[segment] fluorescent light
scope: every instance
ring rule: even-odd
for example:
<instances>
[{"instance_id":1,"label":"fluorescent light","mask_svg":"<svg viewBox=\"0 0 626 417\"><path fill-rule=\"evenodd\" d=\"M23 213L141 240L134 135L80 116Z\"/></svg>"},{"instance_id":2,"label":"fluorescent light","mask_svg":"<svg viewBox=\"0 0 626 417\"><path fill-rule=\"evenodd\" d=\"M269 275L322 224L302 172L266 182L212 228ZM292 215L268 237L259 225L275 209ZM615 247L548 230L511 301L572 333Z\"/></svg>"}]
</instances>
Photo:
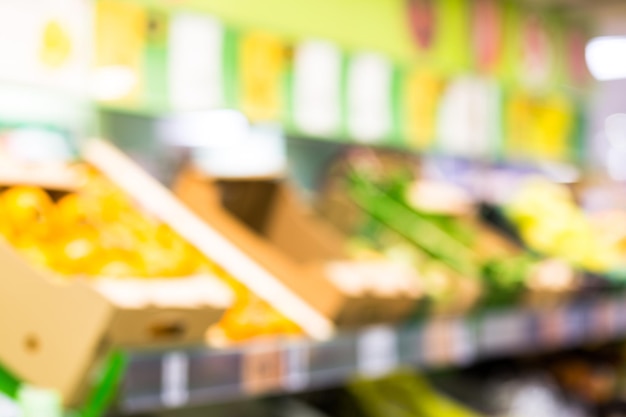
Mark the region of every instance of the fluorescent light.
<instances>
[{"instance_id":1,"label":"fluorescent light","mask_svg":"<svg viewBox=\"0 0 626 417\"><path fill-rule=\"evenodd\" d=\"M115 101L123 98L132 92L138 82L137 74L130 68L123 66L109 66L98 68L94 72L92 82L92 96L99 101Z\"/></svg>"},{"instance_id":2,"label":"fluorescent light","mask_svg":"<svg viewBox=\"0 0 626 417\"><path fill-rule=\"evenodd\" d=\"M586 51L586 60L590 71L597 80L603 81L621 79L626 78L626 37L618 36L608 36L606 37L598 37L593 39L587 44Z\"/></svg>"}]
</instances>

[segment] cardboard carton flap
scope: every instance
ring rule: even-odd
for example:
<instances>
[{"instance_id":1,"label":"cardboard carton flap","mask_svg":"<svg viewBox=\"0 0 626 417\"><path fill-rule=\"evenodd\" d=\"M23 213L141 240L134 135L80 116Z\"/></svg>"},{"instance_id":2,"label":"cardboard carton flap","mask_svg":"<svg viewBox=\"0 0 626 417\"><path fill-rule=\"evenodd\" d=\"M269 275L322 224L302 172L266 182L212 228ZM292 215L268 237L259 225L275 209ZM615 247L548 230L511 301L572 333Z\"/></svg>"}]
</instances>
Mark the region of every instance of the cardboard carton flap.
<instances>
[{"instance_id":1,"label":"cardboard carton flap","mask_svg":"<svg viewBox=\"0 0 626 417\"><path fill-rule=\"evenodd\" d=\"M66 402L72 402L100 348L114 314L114 308L101 296L86 286L76 283L56 282L28 265L6 242L0 241L0 336L0 362L25 381L39 386L58 390Z\"/></svg>"},{"instance_id":2,"label":"cardboard carton flap","mask_svg":"<svg viewBox=\"0 0 626 417\"><path fill-rule=\"evenodd\" d=\"M326 279L321 270L311 270L303 268L290 260L276 247L270 244L264 239L253 232L245 225L221 207L216 197L215 191L212 186L205 183L204 177L193 172L188 172L180 176L175 186L176 191L182 201L188 204L205 221L225 236L249 256L255 260L274 275L280 278L282 282L316 309L327 317L335 317L340 304L342 296L337 289Z\"/></svg>"},{"instance_id":3,"label":"cardboard carton flap","mask_svg":"<svg viewBox=\"0 0 626 417\"><path fill-rule=\"evenodd\" d=\"M293 277L290 286L275 277L257 258L253 258L238 246L240 242L235 243L215 227L215 223L207 224L199 217L193 213L168 190L146 173L127 157L108 143L97 140L91 140L84 149L85 159L145 208L193 245L206 256L261 298L268 302L280 312L294 321L307 333L316 338L327 338L332 334L333 328L332 322L315 305L301 297L302 293L296 289L301 285L298 281L306 281Z\"/></svg>"},{"instance_id":4,"label":"cardboard carton flap","mask_svg":"<svg viewBox=\"0 0 626 417\"><path fill-rule=\"evenodd\" d=\"M347 258L345 237L335 230L332 226L310 210L298 198L295 191L286 184L282 184L279 189L273 205L272 213L266 226L265 232L270 240L294 259L300 262L308 262L324 260L341 260Z\"/></svg>"}]
</instances>

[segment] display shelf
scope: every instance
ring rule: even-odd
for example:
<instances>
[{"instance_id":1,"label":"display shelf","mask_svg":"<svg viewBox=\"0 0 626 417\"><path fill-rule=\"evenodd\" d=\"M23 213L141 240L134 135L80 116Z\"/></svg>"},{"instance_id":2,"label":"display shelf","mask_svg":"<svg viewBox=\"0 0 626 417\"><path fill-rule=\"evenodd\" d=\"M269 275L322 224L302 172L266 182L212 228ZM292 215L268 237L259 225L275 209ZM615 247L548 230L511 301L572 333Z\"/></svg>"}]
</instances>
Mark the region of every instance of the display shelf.
<instances>
[{"instance_id":1,"label":"display shelf","mask_svg":"<svg viewBox=\"0 0 626 417\"><path fill-rule=\"evenodd\" d=\"M120 410L127 412L138 412L237 400L249 396L307 391L339 385L355 374L377 376L404 364L427 368L466 365L479 360L514 355L529 354L621 339L626 333L626 296L614 296L566 303L555 307L539 309L498 309L462 318L438 318L403 326L378 326L340 334L325 343L305 340L268 340L230 349L213 349L198 347L172 351L128 351L128 367L118 397Z\"/></svg>"}]
</instances>

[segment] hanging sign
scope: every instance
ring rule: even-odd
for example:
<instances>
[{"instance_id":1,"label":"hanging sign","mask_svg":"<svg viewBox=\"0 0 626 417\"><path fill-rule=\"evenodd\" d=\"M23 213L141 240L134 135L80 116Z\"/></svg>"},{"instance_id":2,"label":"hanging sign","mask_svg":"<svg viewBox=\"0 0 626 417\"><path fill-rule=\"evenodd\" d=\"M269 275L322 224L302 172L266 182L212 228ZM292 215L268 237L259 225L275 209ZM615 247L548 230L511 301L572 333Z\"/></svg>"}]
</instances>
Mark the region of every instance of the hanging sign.
<instances>
[{"instance_id":1,"label":"hanging sign","mask_svg":"<svg viewBox=\"0 0 626 417\"><path fill-rule=\"evenodd\" d=\"M499 63L501 50L502 32L502 12L498 0L475 0L471 2L472 38L472 46L475 64L478 70L485 73L493 73L496 69Z\"/></svg>"},{"instance_id":2,"label":"hanging sign","mask_svg":"<svg viewBox=\"0 0 626 417\"><path fill-rule=\"evenodd\" d=\"M429 50L432 46L434 42L436 23L436 18L434 0L407 0L407 12L410 30L415 44L419 50L424 51Z\"/></svg>"},{"instance_id":3,"label":"hanging sign","mask_svg":"<svg viewBox=\"0 0 626 417\"><path fill-rule=\"evenodd\" d=\"M587 36L579 29L570 29L566 35L566 51L568 72L571 82L578 86L585 86L589 79L589 74L586 63L585 50L587 42Z\"/></svg>"},{"instance_id":4,"label":"hanging sign","mask_svg":"<svg viewBox=\"0 0 626 417\"><path fill-rule=\"evenodd\" d=\"M498 119L499 109L497 84L492 81L480 78L470 77L461 77L448 85L442 99L439 114L437 138L439 148L454 155L472 157L481 157L488 156L492 148L492 141L494 134L494 124Z\"/></svg>"},{"instance_id":5,"label":"hanging sign","mask_svg":"<svg viewBox=\"0 0 626 417\"><path fill-rule=\"evenodd\" d=\"M339 49L331 43L319 41L309 41L298 45L295 52L293 93L294 97L294 120L297 128L308 134L322 137L327 136L332 137L339 132L341 117L341 93L342 55Z\"/></svg>"},{"instance_id":6,"label":"hanging sign","mask_svg":"<svg viewBox=\"0 0 626 417\"><path fill-rule=\"evenodd\" d=\"M392 109L391 96L392 66L390 62L383 57L375 54L364 54L356 55L350 62L348 69L347 92L347 106L348 130L351 138L363 143L372 143L381 141L390 133L392 121L391 113Z\"/></svg>"},{"instance_id":7,"label":"hanging sign","mask_svg":"<svg viewBox=\"0 0 626 417\"><path fill-rule=\"evenodd\" d=\"M404 83L404 115L405 125L404 132L410 146L420 149L427 149L433 142L436 132L436 127L437 113L444 85L444 81L434 71L425 69L417 69L411 71L406 75Z\"/></svg>"},{"instance_id":8,"label":"hanging sign","mask_svg":"<svg viewBox=\"0 0 626 417\"><path fill-rule=\"evenodd\" d=\"M524 17L521 28L521 58L520 73L523 82L532 85L544 85L549 81L554 63L554 52L551 40L552 34L549 33L546 24L541 17L535 14L531 14Z\"/></svg>"},{"instance_id":9,"label":"hanging sign","mask_svg":"<svg viewBox=\"0 0 626 417\"><path fill-rule=\"evenodd\" d=\"M93 74L92 83L92 93L97 100L108 102L119 102L139 104L143 90L143 80L144 64L143 53L146 41L147 13L140 5L118 0L103 0L96 2L96 67Z\"/></svg>"},{"instance_id":10,"label":"hanging sign","mask_svg":"<svg viewBox=\"0 0 626 417\"><path fill-rule=\"evenodd\" d=\"M244 113L253 121L279 120L283 106L283 80L285 64L286 47L282 40L275 36L263 33L255 32L245 35L241 41L239 52L239 68L241 92L240 102Z\"/></svg>"},{"instance_id":11,"label":"hanging sign","mask_svg":"<svg viewBox=\"0 0 626 417\"><path fill-rule=\"evenodd\" d=\"M89 74L90 28L89 24L90 4L87 0L69 0L62 2L50 0L41 1L33 0L5 0L0 3L0 81L17 82L39 87L49 87L55 90L84 96L87 88L87 78Z\"/></svg>"},{"instance_id":12,"label":"hanging sign","mask_svg":"<svg viewBox=\"0 0 626 417\"><path fill-rule=\"evenodd\" d=\"M223 42L224 30L219 22L209 17L184 13L180 13L173 16L170 23L168 68L169 78L169 94L172 107L177 110L195 110L215 108L220 106L223 102Z\"/></svg>"},{"instance_id":13,"label":"hanging sign","mask_svg":"<svg viewBox=\"0 0 626 417\"><path fill-rule=\"evenodd\" d=\"M571 155L573 148L572 140L575 124L575 109L571 101L565 96L555 93L545 96L534 96L527 92L521 90L512 92L506 103L505 114L505 134L508 154L513 157L533 158L553 160L567 160Z\"/></svg>"}]
</instances>

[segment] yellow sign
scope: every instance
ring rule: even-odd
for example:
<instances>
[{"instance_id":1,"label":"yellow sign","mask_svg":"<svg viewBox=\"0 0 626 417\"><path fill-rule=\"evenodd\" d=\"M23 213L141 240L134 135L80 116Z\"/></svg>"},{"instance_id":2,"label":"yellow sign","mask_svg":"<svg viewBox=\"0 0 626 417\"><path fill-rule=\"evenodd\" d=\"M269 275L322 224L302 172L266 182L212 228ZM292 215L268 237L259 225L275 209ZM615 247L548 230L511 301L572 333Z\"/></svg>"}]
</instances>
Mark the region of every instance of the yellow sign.
<instances>
[{"instance_id":1,"label":"yellow sign","mask_svg":"<svg viewBox=\"0 0 626 417\"><path fill-rule=\"evenodd\" d=\"M241 100L243 112L253 121L277 120L283 108L283 72L285 65L285 45L278 37L262 33L251 33L244 36L240 48L240 66Z\"/></svg>"},{"instance_id":2,"label":"yellow sign","mask_svg":"<svg viewBox=\"0 0 626 417\"><path fill-rule=\"evenodd\" d=\"M440 100L443 90L444 82L435 72L422 69L413 72L409 75L406 84L405 106L406 110L406 133L412 146L421 149L428 148L434 141L436 132L437 114Z\"/></svg>"},{"instance_id":3,"label":"yellow sign","mask_svg":"<svg viewBox=\"0 0 626 417\"><path fill-rule=\"evenodd\" d=\"M58 21L51 21L45 25L40 53L40 60L46 65L52 68L59 68L66 64L72 53L72 42L69 35L64 27Z\"/></svg>"},{"instance_id":4,"label":"yellow sign","mask_svg":"<svg viewBox=\"0 0 626 417\"><path fill-rule=\"evenodd\" d=\"M528 93L517 91L508 101L506 105L506 132L509 155L519 155L525 157L539 157L543 159L563 160L568 157L567 153L571 147L569 143L573 132L575 113L571 102L565 97L558 94L542 97L533 97Z\"/></svg>"},{"instance_id":5,"label":"yellow sign","mask_svg":"<svg viewBox=\"0 0 626 417\"><path fill-rule=\"evenodd\" d=\"M147 22L146 12L140 5L129 2L114 0L104 0L96 2L96 65L94 82L98 84L94 88L98 99L109 101L135 101L139 99L142 87L143 61L143 52L146 40Z\"/></svg>"}]
</instances>

